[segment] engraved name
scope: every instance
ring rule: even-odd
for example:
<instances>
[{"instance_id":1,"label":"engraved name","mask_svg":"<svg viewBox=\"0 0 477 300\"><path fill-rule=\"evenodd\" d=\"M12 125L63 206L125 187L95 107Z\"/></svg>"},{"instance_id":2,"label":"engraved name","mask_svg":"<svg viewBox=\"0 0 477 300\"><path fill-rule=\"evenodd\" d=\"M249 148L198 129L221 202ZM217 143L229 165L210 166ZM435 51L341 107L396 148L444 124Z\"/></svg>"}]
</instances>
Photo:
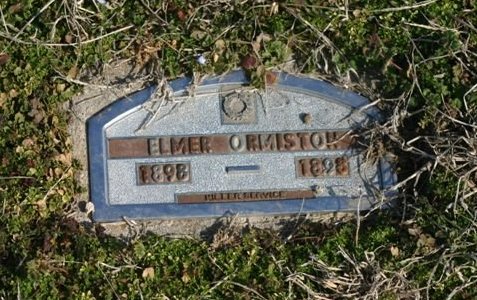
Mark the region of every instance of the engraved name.
<instances>
[{"instance_id":1,"label":"engraved name","mask_svg":"<svg viewBox=\"0 0 477 300\"><path fill-rule=\"evenodd\" d=\"M148 139L149 151L150 155L156 156L173 155L201 154L208 153L212 153L212 149L210 143L210 139L205 136L200 137L182 137L178 138L172 137L165 137L154 139Z\"/></svg>"},{"instance_id":2,"label":"engraved name","mask_svg":"<svg viewBox=\"0 0 477 300\"><path fill-rule=\"evenodd\" d=\"M350 147L353 141L352 137L348 135L343 131L338 131L322 132L318 131L316 132L299 132L277 133L253 133L222 135L170 137L165 137L151 138L147 139L147 154L150 156L165 156L188 155L211 154L238 153L271 152L307 151L312 150L324 150L345 149ZM127 153L118 153L112 156L127 157Z\"/></svg>"}]
</instances>

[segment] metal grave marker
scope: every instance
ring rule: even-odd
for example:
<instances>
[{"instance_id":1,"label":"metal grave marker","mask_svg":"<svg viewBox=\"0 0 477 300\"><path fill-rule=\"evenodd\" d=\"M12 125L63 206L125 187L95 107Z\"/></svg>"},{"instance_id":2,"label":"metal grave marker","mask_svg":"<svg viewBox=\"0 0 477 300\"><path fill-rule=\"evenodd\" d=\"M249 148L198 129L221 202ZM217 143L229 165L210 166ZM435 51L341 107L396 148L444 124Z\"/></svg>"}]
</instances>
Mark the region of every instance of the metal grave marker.
<instances>
[{"instance_id":1,"label":"metal grave marker","mask_svg":"<svg viewBox=\"0 0 477 300\"><path fill-rule=\"evenodd\" d=\"M277 74L277 83L261 92L248 86L244 72L237 71L224 76L206 80L197 87L193 96L187 98L185 90L189 85L189 79L179 79L170 83L173 93L168 102L151 99L156 87L150 87L114 102L89 119L87 130L89 161L90 197L95 206L94 219L98 221L114 221L124 217L141 219L166 218L215 217L228 214L251 215L308 213L315 212L354 211L369 209L376 201L375 192L395 184L395 176L388 163L382 159L374 165L364 161L362 151L355 148L356 138L354 130L379 118L379 112L373 107L365 109L368 102L365 98L318 80L297 77L283 73ZM151 120L151 106L156 110L160 106L156 118Z\"/></svg>"}]
</instances>

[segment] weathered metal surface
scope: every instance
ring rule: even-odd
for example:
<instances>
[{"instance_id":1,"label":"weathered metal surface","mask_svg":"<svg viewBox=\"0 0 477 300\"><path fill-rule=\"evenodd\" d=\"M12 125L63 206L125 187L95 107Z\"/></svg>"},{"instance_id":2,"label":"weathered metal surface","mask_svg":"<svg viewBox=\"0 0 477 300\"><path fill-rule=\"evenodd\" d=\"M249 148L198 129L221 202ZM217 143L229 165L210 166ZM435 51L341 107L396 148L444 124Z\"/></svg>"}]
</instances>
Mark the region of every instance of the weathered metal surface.
<instances>
[{"instance_id":1,"label":"weathered metal surface","mask_svg":"<svg viewBox=\"0 0 477 300\"><path fill-rule=\"evenodd\" d=\"M242 215L285 214L339 211L353 211L370 208L375 201L375 192L394 184L395 176L387 162L381 159L375 164L367 163L355 143L357 129L366 123L379 120L379 112L373 108L363 109L369 103L365 98L336 88L321 81L278 74L276 83L265 91L256 91L245 86L247 82L243 72L235 72L225 76L207 80L196 88L194 97L183 97L190 80L182 79L171 82L174 100L156 103L155 108L160 107L158 118L144 126L151 113L143 106L153 103L154 86L117 101L88 120L90 195L96 209L94 219L101 221L117 220L123 217L144 219L157 218L211 217L237 213Z\"/></svg>"}]
</instances>

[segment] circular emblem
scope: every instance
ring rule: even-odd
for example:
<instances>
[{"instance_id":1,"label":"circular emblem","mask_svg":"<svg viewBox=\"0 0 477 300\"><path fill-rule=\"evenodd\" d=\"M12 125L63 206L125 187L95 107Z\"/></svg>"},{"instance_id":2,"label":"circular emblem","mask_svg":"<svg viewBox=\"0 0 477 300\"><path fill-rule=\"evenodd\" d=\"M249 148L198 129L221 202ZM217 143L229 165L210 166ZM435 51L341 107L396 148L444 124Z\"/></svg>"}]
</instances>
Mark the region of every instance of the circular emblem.
<instances>
[{"instance_id":1,"label":"circular emblem","mask_svg":"<svg viewBox=\"0 0 477 300\"><path fill-rule=\"evenodd\" d=\"M252 112L252 101L250 97L242 94L234 94L225 98L223 102L223 110L226 115L231 119L238 121L243 119L249 116Z\"/></svg>"}]
</instances>

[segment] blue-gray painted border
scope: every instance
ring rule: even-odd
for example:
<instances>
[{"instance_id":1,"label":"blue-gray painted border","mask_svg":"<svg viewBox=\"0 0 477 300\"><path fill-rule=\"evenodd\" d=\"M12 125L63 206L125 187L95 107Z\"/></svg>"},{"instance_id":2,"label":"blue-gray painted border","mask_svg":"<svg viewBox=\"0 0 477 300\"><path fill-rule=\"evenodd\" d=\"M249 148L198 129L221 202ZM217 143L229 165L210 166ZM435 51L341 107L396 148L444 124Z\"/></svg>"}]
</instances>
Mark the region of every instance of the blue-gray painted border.
<instances>
[{"instance_id":1,"label":"blue-gray painted border","mask_svg":"<svg viewBox=\"0 0 477 300\"><path fill-rule=\"evenodd\" d=\"M253 215L310 213L316 212L357 211L357 200L346 197L321 197L314 199L306 199L228 203L184 204L148 204L126 205L109 205L107 197L107 182L106 173L107 152L105 130L105 126L117 116L143 104L150 99L157 86L151 86L120 99L109 105L93 116L87 122L87 132L89 167L90 198L96 208L93 217L95 221L112 221L119 220L125 217L136 219L160 219L206 217L218 217L230 214ZM279 73L277 85L282 88L315 94L337 103L357 109L363 108L369 103L367 99L357 94L337 88L330 84L319 80L298 77L284 73ZM240 70L225 75L204 80L200 86L204 87L225 84L248 84L247 74ZM191 82L190 78L180 78L169 83L171 87L176 93L184 90ZM373 119L377 120L381 117L377 108L371 107L363 111ZM373 199L361 199L361 209L369 209L372 205ZM393 178L392 183L388 180L382 184L388 186L394 183L394 173L390 168L386 168L387 178Z\"/></svg>"}]
</instances>

